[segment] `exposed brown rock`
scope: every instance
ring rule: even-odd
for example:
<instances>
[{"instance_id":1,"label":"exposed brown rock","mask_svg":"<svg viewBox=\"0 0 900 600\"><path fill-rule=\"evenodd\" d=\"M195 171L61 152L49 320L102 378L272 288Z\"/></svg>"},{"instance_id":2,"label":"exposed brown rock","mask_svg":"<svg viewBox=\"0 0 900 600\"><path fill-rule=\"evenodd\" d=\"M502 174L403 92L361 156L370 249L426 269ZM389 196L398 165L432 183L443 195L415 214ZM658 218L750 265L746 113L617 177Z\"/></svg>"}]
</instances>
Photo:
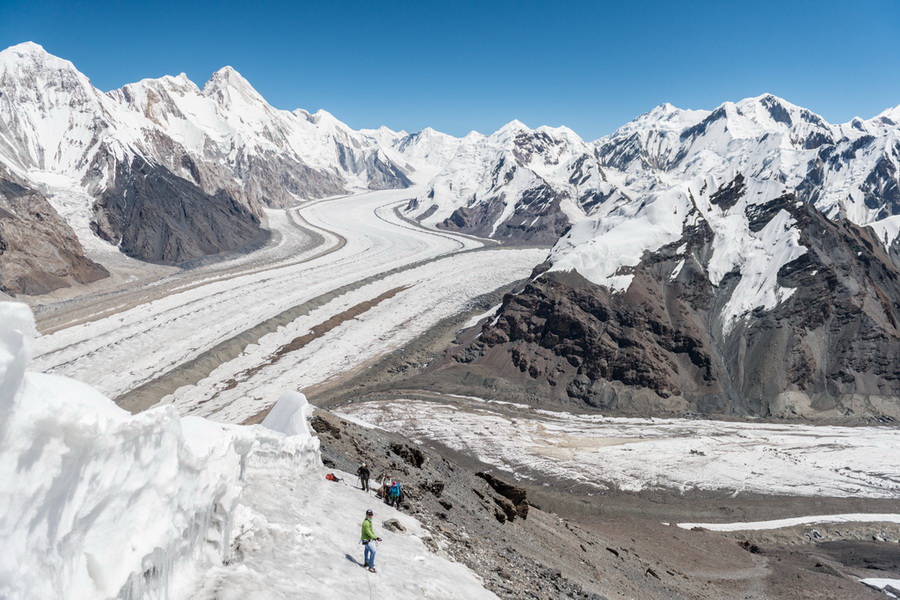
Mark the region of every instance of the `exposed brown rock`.
<instances>
[{"instance_id":1,"label":"exposed brown rock","mask_svg":"<svg viewBox=\"0 0 900 600\"><path fill-rule=\"evenodd\" d=\"M77 283L90 283L110 275L105 268L85 257L84 251L73 230L60 216L42 194L26 185L0 165L0 290L11 295L40 295Z\"/></svg>"}]
</instances>

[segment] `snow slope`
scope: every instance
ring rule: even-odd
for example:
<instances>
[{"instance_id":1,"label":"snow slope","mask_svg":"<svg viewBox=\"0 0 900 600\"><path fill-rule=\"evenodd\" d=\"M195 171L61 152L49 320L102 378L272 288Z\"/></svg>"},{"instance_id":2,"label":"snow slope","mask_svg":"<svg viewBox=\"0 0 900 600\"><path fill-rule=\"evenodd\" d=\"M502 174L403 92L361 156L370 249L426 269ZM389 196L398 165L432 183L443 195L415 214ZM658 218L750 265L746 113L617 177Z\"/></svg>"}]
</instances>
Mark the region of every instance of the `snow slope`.
<instances>
[{"instance_id":1,"label":"snow slope","mask_svg":"<svg viewBox=\"0 0 900 600\"><path fill-rule=\"evenodd\" d=\"M859 225L874 223L887 246L896 238L891 219L900 209L900 151L898 123L890 118L891 109L868 121L857 120L843 125L831 125L818 115L767 93L735 103L727 102L712 111L686 111L665 104L641 116L595 143L603 174L623 193L591 212L591 221L580 223L555 247L552 262L557 270L573 269L592 281L615 290L626 289L631 279L626 275L615 277L620 268L637 265L644 251L652 251L682 236L681 227L695 225L698 218L684 219L693 202L715 234L718 257L753 281L734 293L735 297L763 285L766 299L741 297L727 318L737 317L756 307L772 308L775 270L801 253L784 248L794 243L783 237L773 245L748 231L745 225L747 208L764 203L783 193L795 193L801 202L810 202L830 218L846 218ZM726 215L719 215L705 200L739 176L749 187L737 207L725 206ZM724 264L710 273L710 281L718 286ZM741 264L748 252L757 256Z\"/></svg>"},{"instance_id":2,"label":"snow slope","mask_svg":"<svg viewBox=\"0 0 900 600\"><path fill-rule=\"evenodd\" d=\"M551 271L575 270L587 279L615 291L627 290L632 280L628 267L636 267L648 252L652 253L667 245L682 241L690 230L702 226L712 231L712 255L706 267L706 274L713 286L719 286L726 275L736 273L742 275L739 284L725 303L720 316L726 334L737 321L757 308L770 309L790 296L793 291L778 284L778 273L783 266L803 255L807 250L800 242L800 232L793 217L782 210L760 230L754 230L751 208L784 196L788 192L780 182L769 180L718 180L713 177L706 177L646 196L641 201L607 206L597 214L576 224L556 245L550 255ZM732 206L723 205L718 198L732 190L741 190L741 195ZM670 277L675 280L679 272L677 268Z\"/></svg>"},{"instance_id":3,"label":"snow slope","mask_svg":"<svg viewBox=\"0 0 900 600\"><path fill-rule=\"evenodd\" d=\"M5 543L0 560L0 596L7 599L106 598L247 598L287 598L304 589L322 598L346 598L350 587L359 588L370 574L349 563L344 553L357 553L358 521L372 500L356 490L325 488L317 442L304 422L308 407L302 395L285 394L268 424L291 435L260 426L244 427L223 425L193 417L180 418L170 406L131 416L89 387L74 380L27 372L34 333L33 317L25 305L0 302L0 475L6 483L0 490L0 537ZM408 582L399 586L390 581L391 594L399 598L491 598L470 571L428 552L421 538L428 534L413 519L403 516L408 534L385 535L385 573Z\"/></svg>"}]
</instances>

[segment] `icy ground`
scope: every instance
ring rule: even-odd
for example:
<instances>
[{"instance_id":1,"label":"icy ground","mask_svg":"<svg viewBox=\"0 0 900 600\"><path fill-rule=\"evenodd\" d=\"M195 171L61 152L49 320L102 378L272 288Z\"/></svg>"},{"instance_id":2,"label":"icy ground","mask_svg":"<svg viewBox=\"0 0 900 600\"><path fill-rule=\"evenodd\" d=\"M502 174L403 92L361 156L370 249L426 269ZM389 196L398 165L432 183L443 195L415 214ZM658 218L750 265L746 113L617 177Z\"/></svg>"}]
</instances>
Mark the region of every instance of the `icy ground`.
<instances>
[{"instance_id":1,"label":"icy ground","mask_svg":"<svg viewBox=\"0 0 900 600\"><path fill-rule=\"evenodd\" d=\"M263 600L283 598L404 598L473 600L496 597L484 589L468 569L458 563L451 563L430 551L422 540L431 536L415 519L391 508L355 487L357 479L350 474L332 471L344 481L337 483L324 480L324 470L318 478L297 479L287 473L257 472L248 475L237 522L236 538L241 554L240 562L211 568L186 597L196 600ZM363 546L359 543L360 525L368 508L374 511L374 530L383 540L378 546L375 561L378 573L372 574L362 568ZM381 523L394 518L407 529L403 532L390 532Z\"/></svg>"},{"instance_id":2,"label":"icy ground","mask_svg":"<svg viewBox=\"0 0 900 600\"><path fill-rule=\"evenodd\" d=\"M393 210L417 192L416 188L366 193L310 203L271 220L280 246L299 250L295 255L268 249L260 253L272 261L262 265L253 254L235 261L236 268L225 277L219 264L210 276L203 268L194 273L191 281L162 292L149 285L145 296L129 295L129 302L86 316L37 340L35 369L84 381L113 399L172 372L217 346L290 309L318 299L320 306L264 339L241 340L242 355L211 373L199 373L200 383L175 391L165 400L182 410L238 422L271 404L273 390L301 389L348 371L404 343L446 317L467 309L472 299L523 278L546 256L546 250L517 248L479 250L484 244L472 238L422 229L398 217ZM327 336L310 341L301 348L273 355L284 345L322 326L338 326ZM297 247L293 240L298 236L310 237L295 226L298 221L322 237L319 245ZM341 314L355 307L364 309L341 326ZM269 366L260 370L247 370L265 363Z\"/></svg>"},{"instance_id":3,"label":"icy ground","mask_svg":"<svg viewBox=\"0 0 900 600\"><path fill-rule=\"evenodd\" d=\"M179 417L170 405L132 416L88 386L70 379L28 372L34 332L33 316L24 304L0 303L0 478L5 483L0 488L0 599L9 600L140 598L349 598L357 595L406 599L435 598L494 598L468 569L429 551L422 540L427 534L415 519L384 509L361 491L325 481L317 441L305 424L309 406L301 394L285 393L263 426L224 425L196 417ZM375 561L382 571L374 575L360 568L359 527L367 507L376 510L375 526L384 541ZM406 527L406 532L388 533L381 523L394 516Z\"/></svg>"},{"instance_id":4,"label":"icy ground","mask_svg":"<svg viewBox=\"0 0 900 600\"><path fill-rule=\"evenodd\" d=\"M415 440L431 440L522 477L560 481L567 487L590 493L610 489L630 491L658 488L686 491L697 490L801 496L900 498L900 429L893 427L850 427L676 419L611 418L540 410L528 406L453 396L449 401L396 400L350 404L340 409L350 417L402 433Z\"/></svg>"}]
</instances>

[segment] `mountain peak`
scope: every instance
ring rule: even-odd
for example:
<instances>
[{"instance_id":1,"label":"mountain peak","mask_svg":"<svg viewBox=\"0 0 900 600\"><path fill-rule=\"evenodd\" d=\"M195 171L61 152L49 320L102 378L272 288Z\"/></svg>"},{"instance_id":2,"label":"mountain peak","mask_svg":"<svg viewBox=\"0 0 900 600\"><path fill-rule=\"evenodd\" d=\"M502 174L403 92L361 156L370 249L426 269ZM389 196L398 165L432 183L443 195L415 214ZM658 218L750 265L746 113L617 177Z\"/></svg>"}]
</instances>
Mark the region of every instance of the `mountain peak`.
<instances>
[{"instance_id":1,"label":"mountain peak","mask_svg":"<svg viewBox=\"0 0 900 600\"><path fill-rule=\"evenodd\" d=\"M873 124L882 126L895 127L900 126L900 105L887 109L870 120Z\"/></svg>"},{"instance_id":2,"label":"mountain peak","mask_svg":"<svg viewBox=\"0 0 900 600\"><path fill-rule=\"evenodd\" d=\"M8 47L3 53L9 52L17 54L21 56L32 55L38 55L51 56L41 45L31 41L27 41L22 43Z\"/></svg>"},{"instance_id":3,"label":"mountain peak","mask_svg":"<svg viewBox=\"0 0 900 600\"><path fill-rule=\"evenodd\" d=\"M41 66L54 70L62 70L76 72L78 71L71 62L55 56L49 53L40 45L36 43L28 41L7 48L0 53L0 65L8 65L12 64L21 65L24 63Z\"/></svg>"},{"instance_id":4,"label":"mountain peak","mask_svg":"<svg viewBox=\"0 0 900 600\"><path fill-rule=\"evenodd\" d=\"M702 110L686 110L679 108L668 102L665 102L638 116L615 131L612 136L628 135L635 132L644 130L679 131L695 125L710 115L710 111Z\"/></svg>"},{"instance_id":5,"label":"mountain peak","mask_svg":"<svg viewBox=\"0 0 900 600\"><path fill-rule=\"evenodd\" d=\"M225 66L214 73L203 87L203 94L207 96L215 96L221 101L230 102L234 100L234 91L239 96L247 100L266 103L264 99L240 73L231 66Z\"/></svg>"},{"instance_id":6,"label":"mountain peak","mask_svg":"<svg viewBox=\"0 0 900 600\"><path fill-rule=\"evenodd\" d=\"M526 125L517 119L514 119L499 129L498 132L508 132L526 130L530 130Z\"/></svg>"}]
</instances>

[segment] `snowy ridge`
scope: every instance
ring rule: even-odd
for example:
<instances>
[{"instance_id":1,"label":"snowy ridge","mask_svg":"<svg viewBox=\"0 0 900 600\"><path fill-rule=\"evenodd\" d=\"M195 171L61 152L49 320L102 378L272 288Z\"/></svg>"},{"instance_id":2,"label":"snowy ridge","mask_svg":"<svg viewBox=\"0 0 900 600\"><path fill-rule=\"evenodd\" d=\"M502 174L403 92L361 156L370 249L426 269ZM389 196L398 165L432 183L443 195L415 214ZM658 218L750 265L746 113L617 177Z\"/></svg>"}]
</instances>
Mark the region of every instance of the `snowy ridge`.
<instances>
[{"instance_id":1,"label":"snowy ridge","mask_svg":"<svg viewBox=\"0 0 900 600\"><path fill-rule=\"evenodd\" d=\"M817 114L769 94L734 102L727 102L712 111L683 111L669 105L662 105L596 142L601 162L610 173L610 177L635 194L653 191L696 178L711 175L721 178L735 172L757 179L774 179L793 189L799 189L803 200L812 202L829 216L845 215L856 223L862 225L897 212L896 189L898 183L896 140L898 125L891 117L897 109L891 109L867 121L856 119L847 124L831 125Z\"/></svg>"},{"instance_id":2,"label":"snowy ridge","mask_svg":"<svg viewBox=\"0 0 900 600\"><path fill-rule=\"evenodd\" d=\"M551 242L568 224L582 219L594 205L616 193L615 188L607 182L591 147L568 128L539 127L533 130L518 121L512 121L488 137L474 132L457 141L455 153L440 173L433 178L426 189L407 209L408 214L426 225L464 230L488 237L517 240L544 238ZM541 219L556 219L555 224Z\"/></svg>"},{"instance_id":3,"label":"snowy ridge","mask_svg":"<svg viewBox=\"0 0 900 600\"><path fill-rule=\"evenodd\" d=\"M600 207L606 203L643 202L646 195L659 193L702 178L731 179L738 173L749 179L777 181L831 217L846 217L861 226L900 212L900 151L897 109L890 109L867 121L856 119L847 124L831 125L818 115L770 94L723 104L713 110L683 110L668 104L660 105L593 143L586 143L566 127L531 129L515 120L489 136L473 133L458 141L455 153L406 212L426 225L459 229L499 239L519 239L533 235L527 231L529 220L553 215L566 225L611 211Z\"/></svg>"},{"instance_id":4,"label":"snowy ridge","mask_svg":"<svg viewBox=\"0 0 900 600\"><path fill-rule=\"evenodd\" d=\"M800 234L792 217L782 210L758 231L752 231L748 209L753 203L761 204L786 195L787 190L776 181L738 179L722 182L710 177L646 196L640 203L608 204L597 214L575 225L556 245L550 255L551 271L575 270L588 280L616 291L626 291L632 280L629 267L636 267L646 254L682 240L689 228L708 227L713 233L713 252L707 264L707 278L717 287L728 273L741 273L741 279L724 308L721 316L726 334L737 320L758 307L770 309L791 295L791 290L780 286L776 280L780 268L807 252L799 241ZM740 197L728 208L717 201L724 193L733 192ZM684 260L670 276L675 280Z\"/></svg>"}]
</instances>

